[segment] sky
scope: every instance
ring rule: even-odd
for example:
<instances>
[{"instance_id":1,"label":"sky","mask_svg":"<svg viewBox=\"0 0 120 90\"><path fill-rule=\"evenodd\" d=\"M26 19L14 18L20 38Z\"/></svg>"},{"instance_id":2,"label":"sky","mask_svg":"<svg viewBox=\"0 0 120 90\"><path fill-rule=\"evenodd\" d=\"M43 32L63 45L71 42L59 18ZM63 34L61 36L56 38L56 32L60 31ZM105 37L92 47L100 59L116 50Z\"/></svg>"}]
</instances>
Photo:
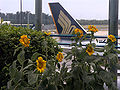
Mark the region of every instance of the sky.
<instances>
[{"instance_id":1,"label":"sky","mask_svg":"<svg viewBox=\"0 0 120 90\"><path fill-rule=\"evenodd\" d=\"M102 20L106 19L106 20L108 19L109 5L109 0L42 0L42 12L47 14L51 15L50 10L48 4L50 2L59 2L69 13L70 14L74 17L72 18L79 19L87 19L91 20L93 19ZM20 6L19 4L20 0L0 0L0 12L5 13L17 13L15 12L20 11ZM22 0L23 2L23 11L30 11L31 13L35 13L35 0Z\"/></svg>"}]
</instances>

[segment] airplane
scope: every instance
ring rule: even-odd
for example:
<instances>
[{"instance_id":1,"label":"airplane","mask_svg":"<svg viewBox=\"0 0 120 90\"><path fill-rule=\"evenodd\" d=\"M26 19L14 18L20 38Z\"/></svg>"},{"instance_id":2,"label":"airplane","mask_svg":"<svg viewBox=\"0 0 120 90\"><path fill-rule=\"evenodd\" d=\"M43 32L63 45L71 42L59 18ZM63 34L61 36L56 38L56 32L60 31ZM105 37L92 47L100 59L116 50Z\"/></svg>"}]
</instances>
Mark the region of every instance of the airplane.
<instances>
[{"instance_id":1,"label":"airplane","mask_svg":"<svg viewBox=\"0 0 120 90\"><path fill-rule=\"evenodd\" d=\"M49 5L53 20L54 23L58 34L63 35L73 34L71 33L77 28L83 31L83 35L87 34L86 33L86 31L72 16L62 7L63 6L59 4L61 3L56 2L54 3L48 3ZM71 43L69 36L68 38L64 37L60 37L60 42L66 42L67 40L67 44L69 41ZM82 43L88 43L89 39L84 42ZM102 42L100 43L106 43L104 42L100 41Z\"/></svg>"},{"instance_id":2,"label":"airplane","mask_svg":"<svg viewBox=\"0 0 120 90\"><path fill-rule=\"evenodd\" d=\"M48 3L49 5L53 20L54 23L57 31L59 35L60 34L72 34L73 31L77 28L83 31L83 35L87 33L86 32L84 28L74 19L73 18L58 2L54 3Z\"/></svg>"}]
</instances>

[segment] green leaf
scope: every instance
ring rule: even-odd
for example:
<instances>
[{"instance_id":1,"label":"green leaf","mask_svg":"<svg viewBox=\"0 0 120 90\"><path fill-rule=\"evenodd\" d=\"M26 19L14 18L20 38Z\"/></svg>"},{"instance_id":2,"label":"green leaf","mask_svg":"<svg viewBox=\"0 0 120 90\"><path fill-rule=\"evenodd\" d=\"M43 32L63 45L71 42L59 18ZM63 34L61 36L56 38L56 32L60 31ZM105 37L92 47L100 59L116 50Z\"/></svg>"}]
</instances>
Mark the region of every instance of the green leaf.
<instances>
[{"instance_id":1,"label":"green leaf","mask_svg":"<svg viewBox=\"0 0 120 90\"><path fill-rule=\"evenodd\" d=\"M43 44L46 49L47 47L47 43L48 45L47 41L44 40L42 43L42 46Z\"/></svg>"},{"instance_id":2,"label":"green leaf","mask_svg":"<svg viewBox=\"0 0 120 90\"><path fill-rule=\"evenodd\" d=\"M29 85L27 81L25 80L21 80L20 85L25 87L29 87ZM25 75L25 74L24 73L24 75Z\"/></svg>"},{"instance_id":3,"label":"green leaf","mask_svg":"<svg viewBox=\"0 0 120 90\"><path fill-rule=\"evenodd\" d=\"M98 52L104 52L104 48L95 48L94 50Z\"/></svg>"},{"instance_id":4,"label":"green leaf","mask_svg":"<svg viewBox=\"0 0 120 90\"><path fill-rule=\"evenodd\" d=\"M15 50L13 56L15 55L17 51L19 51L22 47L23 46L19 47L16 49Z\"/></svg>"},{"instance_id":5,"label":"green leaf","mask_svg":"<svg viewBox=\"0 0 120 90\"><path fill-rule=\"evenodd\" d=\"M20 85L18 85L18 86L13 89L15 90L24 90L24 87Z\"/></svg>"},{"instance_id":6,"label":"green leaf","mask_svg":"<svg viewBox=\"0 0 120 90\"><path fill-rule=\"evenodd\" d=\"M24 87L24 90L36 90L34 88L30 87Z\"/></svg>"},{"instance_id":7,"label":"green leaf","mask_svg":"<svg viewBox=\"0 0 120 90\"><path fill-rule=\"evenodd\" d=\"M99 57L93 56L87 56L83 58L85 59L85 60L90 63L97 59Z\"/></svg>"},{"instance_id":8,"label":"green leaf","mask_svg":"<svg viewBox=\"0 0 120 90\"><path fill-rule=\"evenodd\" d=\"M116 64L118 70L119 68L120 70L120 64Z\"/></svg>"},{"instance_id":9,"label":"green leaf","mask_svg":"<svg viewBox=\"0 0 120 90\"><path fill-rule=\"evenodd\" d=\"M94 49L96 46L96 45L97 44L93 43L91 44Z\"/></svg>"},{"instance_id":10,"label":"green leaf","mask_svg":"<svg viewBox=\"0 0 120 90\"><path fill-rule=\"evenodd\" d=\"M27 66L23 68L23 70L27 69L32 66L34 65L32 64L31 64L27 65Z\"/></svg>"},{"instance_id":11,"label":"green leaf","mask_svg":"<svg viewBox=\"0 0 120 90\"><path fill-rule=\"evenodd\" d=\"M40 57L40 53L36 52L32 55L31 60L34 61L38 58L39 55Z\"/></svg>"},{"instance_id":12,"label":"green leaf","mask_svg":"<svg viewBox=\"0 0 120 90\"><path fill-rule=\"evenodd\" d=\"M7 89L10 89L11 87L12 80L11 80L7 82Z\"/></svg>"},{"instance_id":13,"label":"green leaf","mask_svg":"<svg viewBox=\"0 0 120 90\"><path fill-rule=\"evenodd\" d=\"M97 58L92 62L97 63L100 61L103 62L102 59L102 57L99 57Z\"/></svg>"},{"instance_id":14,"label":"green leaf","mask_svg":"<svg viewBox=\"0 0 120 90\"><path fill-rule=\"evenodd\" d=\"M25 59L24 54L25 56L25 51L23 50L18 54L17 59L21 65L23 64Z\"/></svg>"},{"instance_id":15,"label":"green leaf","mask_svg":"<svg viewBox=\"0 0 120 90\"><path fill-rule=\"evenodd\" d=\"M8 90L14 90L15 86L11 86Z\"/></svg>"},{"instance_id":16,"label":"green leaf","mask_svg":"<svg viewBox=\"0 0 120 90\"><path fill-rule=\"evenodd\" d=\"M100 77L104 82L108 84L109 82L109 85L112 81L112 78L110 73L105 71L100 71L99 75Z\"/></svg>"},{"instance_id":17,"label":"green leaf","mask_svg":"<svg viewBox=\"0 0 120 90\"><path fill-rule=\"evenodd\" d=\"M71 46L77 46L77 43L72 43Z\"/></svg>"},{"instance_id":18,"label":"green leaf","mask_svg":"<svg viewBox=\"0 0 120 90\"><path fill-rule=\"evenodd\" d=\"M74 85L74 89L72 90L80 90L82 85L81 86L80 80L75 80L73 84Z\"/></svg>"},{"instance_id":19,"label":"green leaf","mask_svg":"<svg viewBox=\"0 0 120 90\"><path fill-rule=\"evenodd\" d=\"M113 50L119 54L120 54L120 50L114 49Z\"/></svg>"},{"instance_id":20,"label":"green leaf","mask_svg":"<svg viewBox=\"0 0 120 90\"><path fill-rule=\"evenodd\" d=\"M41 86L42 87L44 88L45 87L48 85L48 79L46 78L47 79L42 79Z\"/></svg>"},{"instance_id":21,"label":"green leaf","mask_svg":"<svg viewBox=\"0 0 120 90\"><path fill-rule=\"evenodd\" d=\"M28 83L31 85L37 82L38 78L38 74L35 74L32 72L28 74Z\"/></svg>"},{"instance_id":22,"label":"green leaf","mask_svg":"<svg viewBox=\"0 0 120 90\"><path fill-rule=\"evenodd\" d=\"M13 63L9 68L9 73L11 77L11 79L13 79L17 71L15 64Z\"/></svg>"},{"instance_id":23,"label":"green leaf","mask_svg":"<svg viewBox=\"0 0 120 90\"><path fill-rule=\"evenodd\" d=\"M56 90L56 89L55 85L51 85L49 84L47 89L45 90Z\"/></svg>"},{"instance_id":24,"label":"green leaf","mask_svg":"<svg viewBox=\"0 0 120 90\"><path fill-rule=\"evenodd\" d=\"M32 55L31 59L32 61L36 61L36 59L40 56L44 57L45 58L46 58L45 55L43 55L37 52L36 52Z\"/></svg>"},{"instance_id":25,"label":"green leaf","mask_svg":"<svg viewBox=\"0 0 120 90\"><path fill-rule=\"evenodd\" d=\"M13 68L16 68L16 59L12 64Z\"/></svg>"},{"instance_id":26,"label":"green leaf","mask_svg":"<svg viewBox=\"0 0 120 90\"><path fill-rule=\"evenodd\" d=\"M116 87L116 83L115 82L111 82L112 84L113 85L109 85L109 90L120 90Z\"/></svg>"},{"instance_id":27,"label":"green leaf","mask_svg":"<svg viewBox=\"0 0 120 90\"><path fill-rule=\"evenodd\" d=\"M28 60L28 64L33 64L33 61L29 59Z\"/></svg>"},{"instance_id":28,"label":"green leaf","mask_svg":"<svg viewBox=\"0 0 120 90\"><path fill-rule=\"evenodd\" d=\"M13 79L13 80L16 84L21 80L22 76L22 72L21 71L17 71L15 74L14 78Z\"/></svg>"},{"instance_id":29,"label":"green leaf","mask_svg":"<svg viewBox=\"0 0 120 90\"><path fill-rule=\"evenodd\" d=\"M94 87L92 88L95 88L91 90L106 90L108 89L104 89L103 85L98 84L100 83L95 83Z\"/></svg>"},{"instance_id":30,"label":"green leaf","mask_svg":"<svg viewBox=\"0 0 120 90\"><path fill-rule=\"evenodd\" d=\"M107 55L107 56L109 59L110 64L115 65L118 63L118 58L117 54L110 53L110 54Z\"/></svg>"},{"instance_id":31,"label":"green leaf","mask_svg":"<svg viewBox=\"0 0 120 90\"><path fill-rule=\"evenodd\" d=\"M83 79L85 83L90 84L90 82L94 82L95 80L94 76L93 75L89 76L87 75L86 77L85 75Z\"/></svg>"},{"instance_id":32,"label":"green leaf","mask_svg":"<svg viewBox=\"0 0 120 90\"><path fill-rule=\"evenodd\" d=\"M66 56L65 57L66 60L71 59L72 59L72 54L70 54Z\"/></svg>"},{"instance_id":33,"label":"green leaf","mask_svg":"<svg viewBox=\"0 0 120 90\"><path fill-rule=\"evenodd\" d=\"M64 69L66 64L66 63L65 61L62 65L62 69Z\"/></svg>"}]
</instances>

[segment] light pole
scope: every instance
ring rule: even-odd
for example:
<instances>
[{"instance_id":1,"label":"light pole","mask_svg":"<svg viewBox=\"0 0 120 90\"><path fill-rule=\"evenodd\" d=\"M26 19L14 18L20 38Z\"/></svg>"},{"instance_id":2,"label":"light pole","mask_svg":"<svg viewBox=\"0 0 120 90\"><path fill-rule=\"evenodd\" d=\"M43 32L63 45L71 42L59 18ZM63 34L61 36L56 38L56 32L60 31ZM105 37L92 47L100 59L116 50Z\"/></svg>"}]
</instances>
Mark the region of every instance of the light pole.
<instances>
[{"instance_id":1,"label":"light pole","mask_svg":"<svg viewBox=\"0 0 120 90\"><path fill-rule=\"evenodd\" d=\"M28 18L27 23L29 28L29 24L30 18L29 20L30 12L29 10L27 14L27 20Z\"/></svg>"},{"instance_id":2,"label":"light pole","mask_svg":"<svg viewBox=\"0 0 120 90\"><path fill-rule=\"evenodd\" d=\"M118 10L119 4L119 0L109 0L109 36L111 34L117 36L118 36ZM110 71L114 73L116 75L116 79L115 82L117 86L117 67L114 65L113 67L112 65ZM118 42L118 41L117 40L117 42ZM117 44L116 43L116 45L117 45Z\"/></svg>"},{"instance_id":3,"label":"light pole","mask_svg":"<svg viewBox=\"0 0 120 90\"><path fill-rule=\"evenodd\" d=\"M35 0L35 29L39 31L40 29L41 31L42 21L41 23L42 19L41 21L42 15L42 0Z\"/></svg>"},{"instance_id":4,"label":"light pole","mask_svg":"<svg viewBox=\"0 0 120 90\"><path fill-rule=\"evenodd\" d=\"M2 20L0 16L0 25L2 22ZM0 10L0 15L1 13L1 8Z\"/></svg>"},{"instance_id":5,"label":"light pole","mask_svg":"<svg viewBox=\"0 0 120 90\"><path fill-rule=\"evenodd\" d=\"M119 3L118 5L119 0L109 0L109 34L111 34L117 36L118 36L118 9Z\"/></svg>"},{"instance_id":6,"label":"light pole","mask_svg":"<svg viewBox=\"0 0 120 90\"><path fill-rule=\"evenodd\" d=\"M22 27L22 0L20 0L20 21Z\"/></svg>"}]
</instances>

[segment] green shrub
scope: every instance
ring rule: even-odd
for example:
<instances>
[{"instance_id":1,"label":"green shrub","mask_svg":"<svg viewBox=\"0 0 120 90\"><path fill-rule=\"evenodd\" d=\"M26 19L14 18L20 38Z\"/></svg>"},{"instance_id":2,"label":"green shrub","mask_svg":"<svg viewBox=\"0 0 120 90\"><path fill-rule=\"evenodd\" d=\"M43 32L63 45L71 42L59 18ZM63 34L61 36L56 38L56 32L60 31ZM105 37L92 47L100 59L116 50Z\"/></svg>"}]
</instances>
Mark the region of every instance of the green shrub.
<instances>
[{"instance_id":1,"label":"green shrub","mask_svg":"<svg viewBox=\"0 0 120 90\"><path fill-rule=\"evenodd\" d=\"M25 57L26 59L31 58L32 55L34 54L41 53L42 55L46 55L46 52L47 54L47 58L49 59L59 51L61 51L58 47L58 45L56 41L52 38L49 36L46 37L46 36L43 32L30 29L26 28L18 27L10 26L12 25L2 24L4 25L0 25L0 82L1 80L0 85L0 87L6 86L6 84L9 79L8 71L8 67L13 63L13 61L17 59L17 55L21 49L19 48L17 51L16 48L17 48L21 45L19 43L20 36L24 35L22 34L28 35L31 40L30 43L30 47L25 49L26 55ZM47 48L47 52L46 51L46 46ZM14 52L15 50L15 54ZM37 53L35 53L36 51Z\"/></svg>"},{"instance_id":2,"label":"green shrub","mask_svg":"<svg viewBox=\"0 0 120 90\"><path fill-rule=\"evenodd\" d=\"M66 76L67 79L65 79L66 83L66 85L65 90L106 90L104 87L105 84L109 89L110 90L117 90L117 88L115 82L117 80L116 75L114 69L117 68L118 59L118 55L116 54L120 53L120 51L115 48L116 39L113 35L109 35L106 43L105 46L100 48L96 47L96 44L93 42L94 40L99 41L94 37L94 33L98 31L97 29L94 29L94 25L91 29L88 28L88 32L90 32L90 34L87 34L81 39L78 37L71 38L76 42L72 44L73 47L70 52L67 52L67 54L66 58L67 62L73 61L72 62L69 69L70 69L69 76ZM90 41L83 49L82 41L86 40L88 36L89 38L90 36ZM81 35L79 34L81 33L77 33L77 36ZM79 46L78 44L79 42Z\"/></svg>"},{"instance_id":3,"label":"green shrub","mask_svg":"<svg viewBox=\"0 0 120 90\"><path fill-rule=\"evenodd\" d=\"M57 51L61 51L58 47L57 42L48 35L44 33L38 32L33 31L26 28L25 29L21 28L15 32L19 33L19 35L14 37L16 44L12 42L13 47L15 48L9 48L12 52L11 51L12 58L11 56L11 61L8 65L5 60L6 66L5 65L3 70L6 70L5 74L10 73L8 79L6 79L7 83L7 89L10 90L104 90L104 85L108 86L109 90L117 90L117 88L115 84L116 79L117 80L116 75L113 68L117 68L118 58L118 52L120 55L120 51L115 48L115 45L116 39L113 35L109 35L107 41L106 45L102 48L97 48L95 43L91 41L95 40L94 33L98 31L94 26L89 26L88 30L90 33L83 36L83 32L79 29L75 29L74 33L72 34L76 34L76 37L73 37L74 43L71 44L72 48L70 52L68 51L64 61L62 62L63 56L64 58L63 53ZM25 47L19 43L20 36L24 35L22 34L29 36L26 38L29 38L31 43L29 47ZM82 42L82 41L86 40L88 36L90 37L90 41L87 45L83 47ZM7 29L12 26L2 26ZM8 39L10 45L12 45L10 41L12 37ZM1 46L1 50L3 50L2 47L7 47L5 43L5 46ZM23 33L21 33L20 29L24 29ZM6 52L10 52L6 50L8 48L5 48ZM7 65L9 68L9 72L8 71ZM98 53L102 53L102 57L100 54ZM12 36L8 34L7 32L8 36ZM1 33L3 33L2 31L1 29ZM3 35L4 37L4 34L0 34ZM6 37L8 37L7 34Z\"/></svg>"},{"instance_id":4,"label":"green shrub","mask_svg":"<svg viewBox=\"0 0 120 90\"><path fill-rule=\"evenodd\" d=\"M15 89L18 90L68 90L105 90L104 85L108 86L108 90L117 90L117 88L115 84L115 82L117 79L113 69L117 67L118 60L118 56L117 53L119 53L120 55L120 51L115 48L115 45L116 39L113 35L109 35L105 47L101 48L97 48L95 43L91 41L95 40L94 33L98 31L94 26L90 26L89 29L90 34L87 34L83 36L83 32L79 29L75 29L74 34L76 34L76 37L71 38L75 42L71 44L72 48L70 52L68 51L64 61L62 62L63 56L64 58L63 53L59 52L49 57L48 56L48 52L49 48L47 47L48 43L44 44L46 45L44 49L46 53L44 54L43 55L40 51L38 54L37 50L30 58L24 56L30 54L25 52L31 47L22 47L20 46L16 49L19 51L20 49L20 51L17 56L17 60L15 60L9 68L9 71L10 79L7 86L8 88L6 89L11 90ZM83 41L87 39L87 35L88 36L90 37L90 41L87 45L83 47L82 42ZM46 36L45 39L50 36ZM104 54L102 55L98 54L100 53Z\"/></svg>"}]
</instances>

